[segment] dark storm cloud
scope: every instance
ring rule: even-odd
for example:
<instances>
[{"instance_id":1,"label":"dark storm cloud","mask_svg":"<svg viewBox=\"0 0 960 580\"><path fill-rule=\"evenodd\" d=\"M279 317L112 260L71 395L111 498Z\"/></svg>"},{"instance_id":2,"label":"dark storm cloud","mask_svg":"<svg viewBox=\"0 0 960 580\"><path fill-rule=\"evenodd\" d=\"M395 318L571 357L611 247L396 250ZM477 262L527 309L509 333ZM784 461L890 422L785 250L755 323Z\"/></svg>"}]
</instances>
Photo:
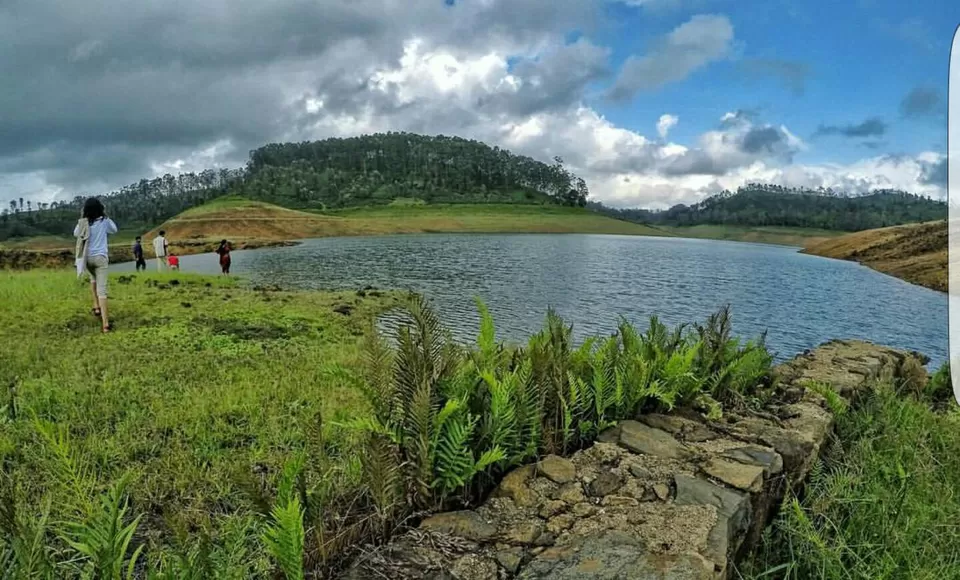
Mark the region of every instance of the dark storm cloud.
<instances>
[{"instance_id":1,"label":"dark storm cloud","mask_svg":"<svg viewBox=\"0 0 960 580\"><path fill-rule=\"evenodd\" d=\"M792 92L797 95L802 95L805 91L807 81L811 73L810 65L801 62L776 59L751 59L743 61L741 67L744 73L752 77L767 78L774 78L778 80Z\"/></svg>"},{"instance_id":2,"label":"dark storm cloud","mask_svg":"<svg viewBox=\"0 0 960 580\"><path fill-rule=\"evenodd\" d=\"M837 135L852 138L857 138L876 137L884 135L887 129L887 124L881 119L877 117L873 117L865 120L858 124L846 125L820 125L815 134L816 136Z\"/></svg>"},{"instance_id":3,"label":"dark storm cloud","mask_svg":"<svg viewBox=\"0 0 960 580\"><path fill-rule=\"evenodd\" d=\"M770 126L752 128L744 135L740 143L740 147L744 152L756 154L759 153L775 153L780 149L780 145L786 142L786 137L780 129Z\"/></svg>"},{"instance_id":4,"label":"dark storm cloud","mask_svg":"<svg viewBox=\"0 0 960 580\"><path fill-rule=\"evenodd\" d=\"M0 79L0 170L12 175L38 171L50 183L76 189L90 183L121 183L144 176L151 163L181 158L222 140L234 144L233 152L224 161L240 163L248 149L285 137L295 138L306 117L305 97L320 95L331 110L352 110L356 101L386 115L404 108L389 90L370 94L369 79L375 70L397 66L407 40L419 37L427 47L442 46L453 53L475 54L480 47L508 50L560 37L571 27L590 28L598 9L590 0L547 0L444 3L438 0L278 0L270 2L203 0L144 0L136 3L117 0L4 0L0 2ZM562 63L545 60L529 69L570 101L597 69L587 66L596 55L584 44L563 52L586 77L561 79ZM552 105L543 93L515 95L526 104L509 103L519 111Z\"/></svg>"},{"instance_id":5,"label":"dark storm cloud","mask_svg":"<svg viewBox=\"0 0 960 580\"><path fill-rule=\"evenodd\" d=\"M667 176L702 175L712 175L717 176L725 174L731 167L724 165L717 159L700 150L693 149L687 151L680 155L670 159L660 167L660 173Z\"/></svg>"},{"instance_id":6,"label":"dark storm cloud","mask_svg":"<svg viewBox=\"0 0 960 580\"><path fill-rule=\"evenodd\" d=\"M934 185L946 188L948 175L947 172L947 157L944 157L938 161L933 163L927 163L922 166L922 173L920 178L920 182L927 185Z\"/></svg>"},{"instance_id":7,"label":"dark storm cloud","mask_svg":"<svg viewBox=\"0 0 960 580\"><path fill-rule=\"evenodd\" d=\"M917 86L905 95L900 104L900 112L905 117L921 117L930 116L934 117L943 115L945 112L945 103L941 93L938 89L932 87L922 86Z\"/></svg>"}]
</instances>

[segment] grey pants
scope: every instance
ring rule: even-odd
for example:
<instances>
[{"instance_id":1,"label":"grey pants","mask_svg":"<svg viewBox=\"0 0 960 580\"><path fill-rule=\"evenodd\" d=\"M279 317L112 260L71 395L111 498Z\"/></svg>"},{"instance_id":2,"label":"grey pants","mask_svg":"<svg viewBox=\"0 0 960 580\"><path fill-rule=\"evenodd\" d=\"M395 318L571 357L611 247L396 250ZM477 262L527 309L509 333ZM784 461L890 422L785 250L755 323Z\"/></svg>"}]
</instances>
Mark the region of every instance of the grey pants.
<instances>
[{"instance_id":1,"label":"grey pants","mask_svg":"<svg viewBox=\"0 0 960 580\"><path fill-rule=\"evenodd\" d=\"M99 298L107 298L107 282L109 261L107 256L98 255L96 256L88 256L86 260L86 270L90 276L90 280L96 284L96 291Z\"/></svg>"}]
</instances>

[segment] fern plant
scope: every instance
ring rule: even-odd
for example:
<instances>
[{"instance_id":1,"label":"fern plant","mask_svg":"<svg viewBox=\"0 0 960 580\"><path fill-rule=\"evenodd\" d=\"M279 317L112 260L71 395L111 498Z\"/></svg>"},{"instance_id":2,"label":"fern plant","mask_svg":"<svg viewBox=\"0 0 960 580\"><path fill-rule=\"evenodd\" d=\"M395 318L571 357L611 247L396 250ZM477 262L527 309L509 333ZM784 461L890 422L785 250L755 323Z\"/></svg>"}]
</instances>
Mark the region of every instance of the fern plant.
<instances>
[{"instance_id":1,"label":"fern plant","mask_svg":"<svg viewBox=\"0 0 960 580\"><path fill-rule=\"evenodd\" d=\"M65 532L62 539L79 555L84 572L100 579L119 580L124 578L131 579L135 577L135 568L145 546L140 544L128 557L129 549L142 516L138 516L128 523L127 514L129 507L126 491L130 477L126 474L105 494L101 496L99 508L86 520L64 522Z\"/></svg>"},{"instance_id":2,"label":"fern plant","mask_svg":"<svg viewBox=\"0 0 960 580\"><path fill-rule=\"evenodd\" d=\"M287 580L301 580L305 577L303 560L305 535L303 517L303 511L298 497L294 496L284 504L277 503L271 512L271 520L263 533L262 538L267 551L277 564Z\"/></svg>"},{"instance_id":3,"label":"fern plant","mask_svg":"<svg viewBox=\"0 0 960 580\"><path fill-rule=\"evenodd\" d=\"M303 468L303 455L297 455L286 463L280 477L276 500L270 514L270 520L262 534L262 539L266 549L284 575L287 580L302 580L305 576L304 566L305 544L304 512L300 495L297 489L297 483Z\"/></svg>"}]
</instances>

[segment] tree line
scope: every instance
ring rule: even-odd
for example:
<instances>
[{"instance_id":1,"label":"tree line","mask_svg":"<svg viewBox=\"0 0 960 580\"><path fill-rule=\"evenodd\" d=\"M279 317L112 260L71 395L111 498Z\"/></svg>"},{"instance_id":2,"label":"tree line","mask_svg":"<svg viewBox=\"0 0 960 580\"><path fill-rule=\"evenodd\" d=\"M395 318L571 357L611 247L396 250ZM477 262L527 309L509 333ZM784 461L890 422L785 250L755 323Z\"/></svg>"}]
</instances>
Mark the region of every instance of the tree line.
<instances>
[{"instance_id":1,"label":"tree line","mask_svg":"<svg viewBox=\"0 0 960 580\"><path fill-rule=\"evenodd\" d=\"M223 169L145 179L103 195L109 214L125 228L150 229L185 210L224 195L236 195L289 207L325 210L389 203L396 198L416 198L431 203L527 203L585 206L589 192L584 180L567 170L559 157L548 164L476 141L444 136L428 136L406 133L384 133L344 139L336 138L313 142L268 144L250 152L246 166L240 169ZM86 196L78 196L68 201L38 204L16 198L0 209L0 240L45 235L69 236Z\"/></svg>"},{"instance_id":2,"label":"tree line","mask_svg":"<svg viewBox=\"0 0 960 580\"><path fill-rule=\"evenodd\" d=\"M711 224L745 226L784 226L849 231L856 231L910 223L945 219L947 215L947 203L898 190L886 189L877 190L865 195L850 195L827 188L811 189L788 188L777 185L750 183L739 188L734 192L726 190L691 205L678 204L666 210L622 209L608 207L596 202L590 202L587 206L610 216L634 222L657 225L687 226Z\"/></svg>"}]
</instances>

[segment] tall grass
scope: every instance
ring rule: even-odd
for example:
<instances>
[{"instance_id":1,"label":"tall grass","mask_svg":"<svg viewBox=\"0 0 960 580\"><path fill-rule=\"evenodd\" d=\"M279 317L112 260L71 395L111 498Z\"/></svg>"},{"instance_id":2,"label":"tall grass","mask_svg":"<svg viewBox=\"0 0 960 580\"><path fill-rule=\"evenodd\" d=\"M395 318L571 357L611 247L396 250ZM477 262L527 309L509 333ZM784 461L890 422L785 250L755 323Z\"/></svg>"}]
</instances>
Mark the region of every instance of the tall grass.
<instances>
[{"instance_id":1,"label":"tall grass","mask_svg":"<svg viewBox=\"0 0 960 580\"><path fill-rule=\"evenodd\" d=\"M568 453L594 440L608 425L641 412L689 405L715 417L724 407L756 404L771 393L771 357L761 340L742 343L731 335L730 316L725 309L701 324L668 329L654 317L642 333L624 320L613 335L573 344L571 327L549 311L543 329L519 347L499 343L492 318L480 303L481 325L475 345L457 345L422 298L407 305L410 320L392 341L363 329L389 301L359 304L353 319L331 312L346 296L274 294L208 286L206 279L155 277L117 288L118 333L97 338L72 311L83 309L81 300L61 304L63 279L31 273L32 285L0 283L0 299L7 298L5 315L21 341L0 354L11 383L0 418L0 578L303 578L333 569L362 542L383 540L411 519L441 508L475 504L506 470L548 453Z\"/></svg>"},{"instance_id":2,"label":"tall grass","mask_svg":"<svg viewBox=\"0 0 960 580\"><path fill-rule=\"evenodd\" d=\"M960 578L960 412L954 403L951 409L937 411L931 408L927 397L915 398L908 390L885 384L859 407L840 416L834 445L814 471L805 498L788 498L784 510L755 557L743 566L743 578L832 579L890 579L943 580ZM933 394L938 393L940 376L935 376L930 385Z\"/></svg>"}]
</instances>

